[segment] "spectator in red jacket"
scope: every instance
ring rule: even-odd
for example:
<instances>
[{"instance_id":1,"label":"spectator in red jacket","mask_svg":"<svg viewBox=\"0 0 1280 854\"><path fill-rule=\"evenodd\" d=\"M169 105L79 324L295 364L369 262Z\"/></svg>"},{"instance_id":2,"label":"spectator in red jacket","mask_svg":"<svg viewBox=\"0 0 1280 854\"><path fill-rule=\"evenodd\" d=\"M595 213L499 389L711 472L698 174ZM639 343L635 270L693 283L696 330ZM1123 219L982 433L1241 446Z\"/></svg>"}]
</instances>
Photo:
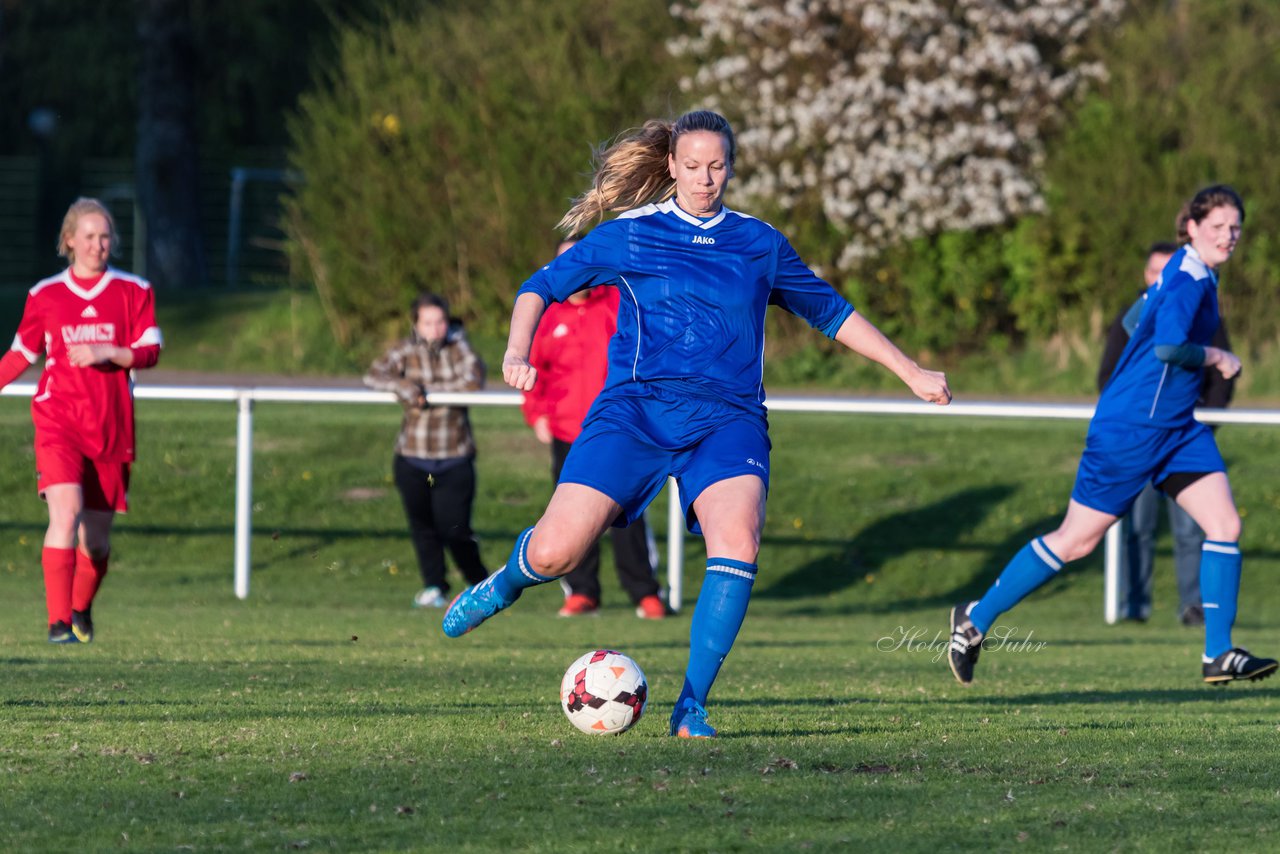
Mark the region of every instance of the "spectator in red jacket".
<instances>
[{"instance_id":1,"label":"spectator in red jacket","mask_svg":"<svg viewBox=\"0 0 1280 854\"><path fill-rule=\"evenodd\" d=\"M589 407L603 387L607 371L607 346L615 331L619 297L615 288L602 286L577 293L564 303L549 304L533 341L529 364L538 370L539 383L524 395L523 412L539 441L552 447L552 478L557 481L571 444L578 436ZM637 617L661 620L666 614L656 578L656 549L643 517L628 527L610 529L619 581L636 606ZM601 601L599 544L594 545L578 567L561 580L567 597L558 614L565 617L596 613ZM562 241L556 255L569 251L576 240Z\"/></svg>"}]
</instances>

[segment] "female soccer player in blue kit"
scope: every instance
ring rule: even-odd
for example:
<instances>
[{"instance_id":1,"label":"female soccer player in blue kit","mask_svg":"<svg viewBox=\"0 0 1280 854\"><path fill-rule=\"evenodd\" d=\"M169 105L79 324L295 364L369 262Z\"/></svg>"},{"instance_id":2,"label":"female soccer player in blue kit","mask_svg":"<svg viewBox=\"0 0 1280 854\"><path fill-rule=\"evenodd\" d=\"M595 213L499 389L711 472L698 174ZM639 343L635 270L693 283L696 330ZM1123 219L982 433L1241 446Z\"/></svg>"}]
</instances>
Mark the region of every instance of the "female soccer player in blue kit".
<instances>
[{"instance_id":1,"label":"female soccer player in blue kit","mask_svg":"<svg viewBox=\"0 0 1280 854\"><path fill-rule=\"evenodd\" d=\"M1052 577L1067 563L1089 555L1115 520L1126 513L1149 481L1189 513L1207 535L1201 551L1200 578L1206 630L1202 672L1204 681L1213 684L1265 678L1278 668L1277 662L1232 646L1231 631L1236 615L1242 561L1238 543L1241 527L1223 461L1211 430L1192 417L1205 369L1217 370L1228 380L1241 370L1240 360L1232 353L1209 345L1219 325L1216 269L1233 255L1244 218L1244 205L1232 188L1218 184L1200 191L1189 204L1188 243L1170 258L1158 279L1133 309L1141 312L1138 323L1101 396L1091 422L1066 516L1057 530L1032 541L1015 556L980 600L955 606L951 613L950 667L959 682L970 684L984 637L998 617Z\"/></svg>"},{"instance_id":2,"label":"female soccer player in blue kit","mask_svg":"<svg viewBox=\"0 0 1280 854\"><path fill-rule=\"evenodd\" d=\"M546 305L593 285L616 285L621 295L617 332L610 342L607 384L590 409L543 518L520 535L506 567L455 598L444 618L444 633L457 638L515 601L523 589L568 574L609 526L636 520L670 475L676 476L689 530L703 533L708 555L706 574L692 619L690 653L685 683L671 718L670 734L691 738L714 737L704 709L709 689L742 624L754 579L768 483L770 452L762 380L765 311L770 302L800 317L850 349L891 369L920 399L945 405L951 398L944 374L921 369L802 263L786 239L771 226L722 206L722 198L733 171L736 145L730 124L717 113L697 110L671 122L653 121L603 152L592 189L578 199L559 225L572 234L610 210L623 210L525 282L517 295L503 368L505 382L525 392L534 386L537 372L527 363L533 334Z\"/></svg>"}]
</instances>

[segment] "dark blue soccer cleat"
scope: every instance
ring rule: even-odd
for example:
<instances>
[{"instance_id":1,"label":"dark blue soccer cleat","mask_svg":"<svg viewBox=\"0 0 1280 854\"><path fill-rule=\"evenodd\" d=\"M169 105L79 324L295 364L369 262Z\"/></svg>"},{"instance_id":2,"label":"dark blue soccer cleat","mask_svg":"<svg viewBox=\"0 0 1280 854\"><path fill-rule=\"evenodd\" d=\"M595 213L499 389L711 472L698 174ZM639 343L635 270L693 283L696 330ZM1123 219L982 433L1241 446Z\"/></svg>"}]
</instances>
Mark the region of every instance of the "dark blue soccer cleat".
<instances>
[{"instance_id":1,"label":"dark blue soccer cleat","mask_svg":"<svg viewBox=\"0 0 1280 854\"><path fill-rule=\"evenodd\" d=\"M951 636L948 653L950 666L954 676L961 684L968 685L972 683L975 666L982 648L983 636L970 619L969 612L977 602L969 602L956 605L950 612Z\"/></svg>"},{"instance_id":2,"label":"dark blue soccer cleat","mask_svg":"<svg viewBox=\"0 0 1280 854\"><path fill-rule=\"evenodd\" d=\"M71 630L77 640L82 643L89 643L93 641L94 631L90 608L83 611L72 610L72 615Z\"/></svg>"},{"instance_id":3,"label":"dark blue soccer cleat","mask_svg":"<svg viewBox=\"0 0 1280 854\"><path fill-rule=\"evenodd\" d=\"M1205 662L1202 667L1204 683L1222 685L1235 680L1259 680L1267 678L1279 668L1280 664L1276 660L1254 656L1243 648L1233 648L1221 654L1210 662Z\"/></svg>"},{"instance_id":4,"label":"dark blue soccer cleat","mask_svg":"<svg viewBox=\"0 0 1280 854\"><path fill-rule=\"evenodd\" d=\"M443 632L450 637L458 637L474 629L486 620L512 604L503 599L494 587L491 577L463 591L450 604L443 618Z\"/></svg>"},{"instance_id":5,"label":"dark blue soccer cleat","mask_svg":"<svg viewBox=\"0 0 1280 854\"><path fill-rule=\"evenodd\" d=\"M59 620L49 626L48 633L48 642L56 644L75 644L80 642L76 635L72 632L72 627L63 621Z\"/></svg>"},{"instance_id":6,"label":"dark blue soccer cleat","mask_svg":"<svg viewBox=\"0 0 1280 854\"><path fill-rule=\"evenodd\" d=\"M707 713L704 707L691 698L687 698L677 704L672 714L670 726L670 734L682 738L690 739L715 738L718 732L707 722Z\"/></svg>"}]
</instances>

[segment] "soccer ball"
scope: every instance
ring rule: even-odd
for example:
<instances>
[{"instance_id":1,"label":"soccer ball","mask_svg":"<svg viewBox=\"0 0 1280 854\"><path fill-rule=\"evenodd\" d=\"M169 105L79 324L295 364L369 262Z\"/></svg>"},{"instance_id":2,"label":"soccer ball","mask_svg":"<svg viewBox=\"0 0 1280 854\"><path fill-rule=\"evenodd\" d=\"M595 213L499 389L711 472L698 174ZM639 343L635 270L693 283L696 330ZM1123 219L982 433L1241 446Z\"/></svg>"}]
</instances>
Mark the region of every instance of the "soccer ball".
<instances>
[{"instance_id":1,"label":"soccer ball","mask_svg":"<svg viewBox=\"0 0 1280 854\"><path fill-rule=\"evenodd\" d=\"M648 689L646 677L636 662L624 654L609 650L595 650L582 655L565 671L560 690L561 707L572 724L586 734L621 734L636 724L642 716L647 700Z\"/></svg>"}]
</instances>

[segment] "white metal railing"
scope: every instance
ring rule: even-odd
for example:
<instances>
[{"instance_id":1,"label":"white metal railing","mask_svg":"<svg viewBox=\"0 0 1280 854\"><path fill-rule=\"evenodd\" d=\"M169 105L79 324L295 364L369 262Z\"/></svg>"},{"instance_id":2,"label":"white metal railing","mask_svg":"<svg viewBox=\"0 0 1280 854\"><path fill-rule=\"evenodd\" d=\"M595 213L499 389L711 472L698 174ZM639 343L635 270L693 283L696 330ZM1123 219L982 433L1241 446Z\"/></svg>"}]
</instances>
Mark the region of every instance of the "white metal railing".
<instances>
[{"instance_id":1,"label":"white metal railing","mask_svg":"<svg viewBox=\"0 0 1280 854\"><path fill-rule=\"evenodd\" d=\"M257 402L288 403L397 403L394 394L360 389L247 387L136 386L133 393L139 399L236 402L237 426L234 585L236 597L246 599L249 593L252 495L253 406ZM766 400L767 409L778 412L899 415L942 417L976 417L1087 420L1093 416L1094 406L1082 404L1008 403L954 403L945 407L920 402L826 397L779 397ZM678 611L682 603L684 521L675 480L669 477L667 556L668 596L671 607ZM1118 521L1107 533L1104 549L1104 617L1109 624L1119 620L1121 527ZM469 406L519 406L522 397L518 392L489 391L457 393L432 392L428 396L430 404ZM1279 410L1197 410L1196 417L1204 423L1280 425ZM0 391L3 396L31 396L35 392L34 383L14 383Z\"/></svg>"}]
</instances>

